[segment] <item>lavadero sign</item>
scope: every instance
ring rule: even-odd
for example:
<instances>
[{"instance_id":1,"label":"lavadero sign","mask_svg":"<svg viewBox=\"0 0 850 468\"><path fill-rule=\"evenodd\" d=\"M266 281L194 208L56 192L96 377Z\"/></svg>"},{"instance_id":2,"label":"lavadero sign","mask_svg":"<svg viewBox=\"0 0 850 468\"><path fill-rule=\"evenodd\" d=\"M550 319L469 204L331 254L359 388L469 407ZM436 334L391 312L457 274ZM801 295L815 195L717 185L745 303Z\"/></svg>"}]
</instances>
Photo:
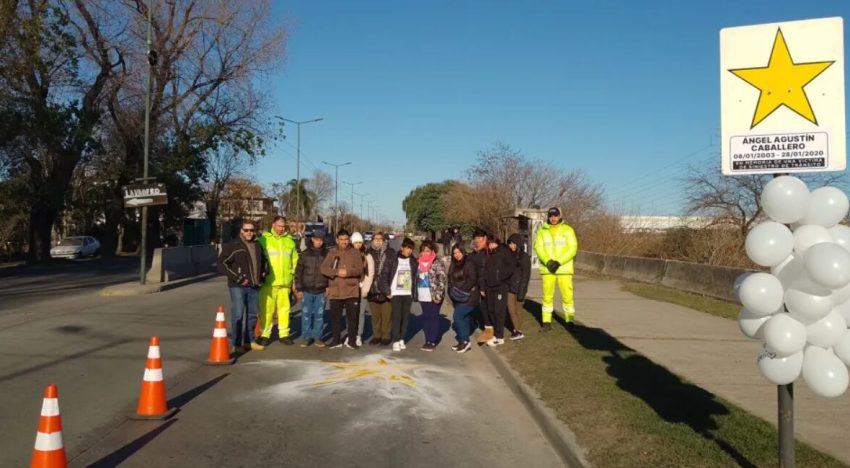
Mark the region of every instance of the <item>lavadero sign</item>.
<instances>
[{"instance_id":1,"label":"lavadero sign","mask_svg":"<svg viewBox=\"0 0 850 468\"><path fill-rule=\"evenodd\" d=\"M160 183L152 184L134 184L123 187L124 197L124 205L128 208L136 208L146 206L163 205L167 204L167 194L164 184Z\"/></svg>"},{"instance_id":2,"label":"lavadero sign","mask_svg":"<svg viewBox=\"0 0 850 468\"><path fill-rule=\"evenodd\" d=\"M841 18L826 18L749 26L726 28L720 31L721 70L720 81L721 93L722 173L728 175L837 171L845 170L846 165L846 141L845 132L843 22Z\"/></svg>"}]
</instances>

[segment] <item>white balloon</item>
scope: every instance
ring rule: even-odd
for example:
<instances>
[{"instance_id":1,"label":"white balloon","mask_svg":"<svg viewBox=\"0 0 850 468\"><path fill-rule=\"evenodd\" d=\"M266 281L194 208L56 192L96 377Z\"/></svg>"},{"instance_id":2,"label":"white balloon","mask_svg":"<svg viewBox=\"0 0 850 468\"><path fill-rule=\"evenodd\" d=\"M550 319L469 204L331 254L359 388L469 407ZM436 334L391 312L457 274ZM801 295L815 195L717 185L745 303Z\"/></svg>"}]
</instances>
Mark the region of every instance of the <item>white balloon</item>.
<instances>
[{"instance_id":1,"label":"white balloon","mask_svg":"<svg viewBox=\"0 0 850 468\"><path fill-rule=\"evenodd\" d=\"M764 212L773 220L785 224L796 222L805 216L808 205L809 191L804 182L796 177L788 176L779 176L766 184L761 196L761 201Z\"/></svg>"},{"instance_id":2,"label":"white balloon","mask_svg":"<svg viewBox=\"0 0 850 468\"><path fill-rule=\"evenodd\" d=\"M794 238L794 251L799 254L803 255L812 246L819 243L832 242L832 237L829 232L825 227L816 225L803 225L796 229L793 234Z\"/></svg>"},{"instance_id":3,"label":"white balloon","mask_svg":"<svg viewBox=\"0 0 850 468\"><path fill-rule=\"evenodd\" d=\"M850 325L850 300L841 303L835 304L833 310L837 312L844 317L845 321Z\"/></svg>"},{"instance_id":4,"label":"white balloon","mask_svg":"<svg viewBox=\"0 0 850 468\"><path fill-rule=\"evenodd\" d=\"M759 224L752 229L747 236L745 242L745 249L748 256L753 262L761 266L772 267L781 264L791 253L794 247L794 236L788 228L782 224L771 221L767 221Z\"/></svg>"},{"instance_id":5,"label":"white balloon","mask_svg":"<svg viewBox=\"0 0 850 468\"><path fill-rule=\"evenodd\" d=\"M734 282L733 289L734 295L740 299L739 292L740 294L740 288L743 282L746 278L752 274L752 272L745 272L738 276Z\"/></svg>"},{"instance_id":6,"label":"white balloon","mask_svg":"<svg viewBox=\"0 0 850 468\"><path fill-rule=\"evenodd\" d=\"M850 251L850 227L843 225L839 224L828 228L828 231L832 238L834 243L838 244L846 250Z\"/></svg>"},{"instance_id":7,"label":"white balloon","mask_svg":"<svg viewBox=\"0 0 850 468\"><path fill-rule=\"evenodd\" d=\"M799 277L805 273L805 266L802 255L793 253L781 263L771 269L771 273L779 279L784 288L788 289Z\"/></svg>"},{"instance_id":8,"label":"white balloon","mask_svg":"<svg viewBox=\"0 0 850 468\"><path fill-rule=\"evenodd\" d=\"M838 344L837 344L832 348L837 357L846 365L850 366L850 330L845 330L844 334Z\"/></svg>"},{"instance_id":9,"label":"white balloon","mask_svg":"<svg viewBox=\"0 0 850 468\"><path fill-rule=\"evenodd\" d=\"M783 303L783 288L781 283L777 278L770 274L762 272L758 272L750 275L742 282L739 292L739 297L745 308L757 315L769 315L779 310Z\"/></svg>"},{"instance_id":10,"label":"white balloon","mask_svg":"<svg viewBox=\"0 0 850 468\"><path fill-rule=\"evenodd\" d=\"M821 319L828 315L831 311L833 307L830 291L824 289L822 294L814 294L797 289L793 287L785 291L785 306L793 318L805 324L811 323Z\"/></svg>"},{"instance_id":11,"label":"white balloon","mask_svg":"<svg viewBox=\"0 0 850 468\"><path fill-rule=\"evenodd\" d=\"M798 378L802 371L804 356L802 351L783 357L778 356L767 349L764 345L758 357L758 366L761 373L767 380L777 385L785 385L793 382Z\"/></svg>"},{"instance_id":12,"label":"white balloon","mask_svg":"<svg viewBox=\"0 0 850 468\"><path fill-rule=\"evenodd\" d=\"M826 397L837 397L845 392L850 382L850 376L844 363L830 350L814 346L810 346L805 349L802 370L803 378L814 393Z\"/></svg>"},{"instance_id":13,"label":"white balloon","mask_svg":"<svg viewBox=\"0 0 850 468\"><path fill-rule=\"evenodd\" d=\"M849 285L842 288L836 289L832 291L832 298L834 304L838 304L843 303L850 299L850 285Z\"/></svg>"},{"instance_id":14,"label":"white balloon","mask_svg":"<svg viewBox=\"0 0 850 468\"><path fill-rule=\"evenodd\" d=\"M806 326L794 319L787 313L780 312L771 317L764 325L762 329L767 349L781 357L787 356L802 351L806 343Z\"/></svg>"},{"instance_id":15,"label":"white balloon","mask_svg":"<svg viewBox=\"0 0 850 468\"><path fill-rule=\"evenodd\" d=\"M819 284L831 289L838 289L850 284L850 253L838 245L830 242L831 243L821 243L811 246L806 252L804 261L807 274L814 281Z\"/></svg>"},{"instance_id":16,"label":"white balloon","mask_svg":"<svg viewBox=\"0 0 850 468\"><path fill-rule=\"evenodd\" d=\"M744 308L742 308L739 314L738 319L739 328L744 335L750 338L759 339L763 338L763 326L771 317L771 315L764 316L756 315Z\"/></svg>"},{"instance_id":17,"label":"white balloon","mask_svg":"<svg viewBox=\"0 0 850 468\"><path fill-rule=\"evenodd\" d=\"M804 224L813 224L823 226L828 228L833 226L840 222L847 214L850 207L850 202L844 192L837 188L833 187L821 187L811 192L808 201L808 205L805 214L799 221Z\"/></svg>"},{"instance_id":18,"label":"white balloon","mask_svg":"<svg viewBox=\"0 0 850 468\"><path fill-rule=\"evenodd\" d=\"M842 315L837 311L831 311L828 315L821 319L806 326L806 338L809 344L820 347L829 348L839 343L844 334L847 329L847 323Z\"/></svg>"}]
</instances>

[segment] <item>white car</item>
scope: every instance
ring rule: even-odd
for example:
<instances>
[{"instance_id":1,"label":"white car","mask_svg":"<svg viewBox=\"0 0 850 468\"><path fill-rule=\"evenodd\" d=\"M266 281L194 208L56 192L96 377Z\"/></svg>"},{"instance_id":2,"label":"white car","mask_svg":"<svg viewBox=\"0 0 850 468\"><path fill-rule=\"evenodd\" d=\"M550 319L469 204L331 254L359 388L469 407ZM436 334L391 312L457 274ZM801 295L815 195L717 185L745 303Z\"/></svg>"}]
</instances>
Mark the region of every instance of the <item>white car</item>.
<instances>
[{"instance_id":1,"label":"white car","mask_svg":"<svg viewBox=\"0 0 850 468\"><path fill-rule=\"evenodd\" d=\"M52 258L67 258L74 259L98 255L100 251L100 244L98 240L90 236L75 236L64 238L55 246L50 251Z\"/></svg>"}]
</instances>

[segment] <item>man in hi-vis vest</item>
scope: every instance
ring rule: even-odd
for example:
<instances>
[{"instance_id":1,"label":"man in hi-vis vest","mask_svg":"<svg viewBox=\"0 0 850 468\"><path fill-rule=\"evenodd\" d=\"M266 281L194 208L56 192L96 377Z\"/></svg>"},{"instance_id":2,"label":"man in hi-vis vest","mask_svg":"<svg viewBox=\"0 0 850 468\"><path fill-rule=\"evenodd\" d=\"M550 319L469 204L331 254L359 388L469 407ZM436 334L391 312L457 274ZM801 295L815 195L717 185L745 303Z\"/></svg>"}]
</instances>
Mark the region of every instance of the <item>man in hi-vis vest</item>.
<instances>
[{"instance_id":1,"label":"man in hi-vis vest","mask_svg":"<svg viewBox=\"0 0 850 468\"><path fill-rule=\"evenodd\" d=\"M573 293L573 276L574 270L573 261L577 251L577 240L573 228L562 221L560 209L554 206L548 210L548 222L543 224L538 230L536 235L534 249L539 261L542 280L543 297L542 302L542 318L543 326L541 331L551 331L551 322L554 309L554 296L556 283L561 293L563 310L568 329L573 329L575 312Z\"/></svg>"}]
</instances>

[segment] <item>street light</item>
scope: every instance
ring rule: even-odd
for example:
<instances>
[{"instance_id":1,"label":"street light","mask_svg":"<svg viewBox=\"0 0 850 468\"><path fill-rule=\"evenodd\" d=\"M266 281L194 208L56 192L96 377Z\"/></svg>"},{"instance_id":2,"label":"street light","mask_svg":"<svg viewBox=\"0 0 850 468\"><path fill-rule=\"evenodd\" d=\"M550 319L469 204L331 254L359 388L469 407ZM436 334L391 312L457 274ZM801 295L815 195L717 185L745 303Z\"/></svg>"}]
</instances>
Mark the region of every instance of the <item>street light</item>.
<instances>
[{"instance_id":1,"label":"street light","mask_svg":"<svg viewBox=\"0 0 850 468\"><path fill-rule=\"evenodd\" d=\"M300 204L300 190L301 192L300 179L300 128L302 124L312 123L322 121L324 117L303 121L297 121L289 119L276 115L275 117L283 121L296 124L297 128L297 160L296 177L296 205L297 217L299 221L303 220L302 206Z\"/></svg>"},{"instance_id":2,"label":"street light","mask_svg":"<svg viewBox=\"0 0 850 468\"><path fill-rule=\"evenodd\" d=\"M324 161L321 162L324 164L335 168L335 201L334 205L335 217L335 229L333 230L338 230L339 226L338 196L338 171L339 167L341 167L352 164L351 162L347 162L339 164L335 164Z\"/></svg>"},{"instance_id":3,"label":"street light","mask_svg":"<svg viewBox=\"0 0 850 468\"><path fill-rule=\"evenodd\" d=\"M156 63L157 59L157 55L152 46L152 0L148 0L147 5L147 36L146 40L148 60L147 61L147 72L145 102L145 112L143 154L143 182L147 183L149 180L149 163L151 96L152 76L152 68ZM140 254L140 284L144 285L146 281L147 224L148 216L148 207L143 205L141 213L141 231Z\"/></svg>"},{"instance_id":4,"label":"street light","mask_svg":"<svg viewBox=\"0 0 850 468\"><path fill-rule=\"evenodd\" d=\"M361 230L364 230L365 219L363 215L363 211L364 197L370 194L366 193L358 193L354 194L360 196L360 216Z\"/></svg>"},{"instance_id":5,"label":"street light","mask_svg":"<svg viewBox=\"0 0 850 468\"><path fill-rule=\"evenodd\" d=\"M354 187L363 183L362 181L354 183L350 182L347 182L343 181L343 183L344 183L351 186L351 213L353 214L355 213L354 196ZM353 225L352 228L353 230Z\"/></svg>"}]
</instances>

